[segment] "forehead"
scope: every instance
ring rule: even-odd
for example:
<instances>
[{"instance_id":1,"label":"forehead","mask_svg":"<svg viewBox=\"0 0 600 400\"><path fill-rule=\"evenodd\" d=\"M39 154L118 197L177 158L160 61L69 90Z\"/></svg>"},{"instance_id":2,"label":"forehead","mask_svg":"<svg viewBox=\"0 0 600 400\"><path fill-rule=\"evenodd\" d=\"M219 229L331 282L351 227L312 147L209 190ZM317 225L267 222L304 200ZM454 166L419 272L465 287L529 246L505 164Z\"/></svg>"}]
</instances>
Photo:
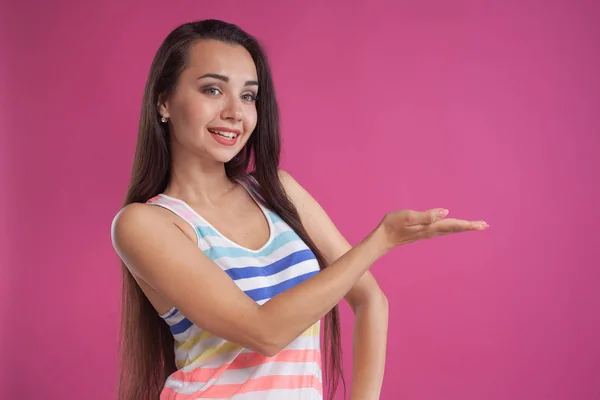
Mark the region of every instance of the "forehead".
<instances>
[{"instance_id":1,"label":"forehead","mask_svg":"<svg viewBox=\"0 0 600 400\"><path fill-rule=\"evenodd\" d=\"M232 81L238 78L242 80L257 80L257 73L255 65L249 52L242 45L224 43L216 40L200 40L192 45L190 49L188 61L187 71L195 74L216 73L230 77Z\"/></svg>"}]
</instances>

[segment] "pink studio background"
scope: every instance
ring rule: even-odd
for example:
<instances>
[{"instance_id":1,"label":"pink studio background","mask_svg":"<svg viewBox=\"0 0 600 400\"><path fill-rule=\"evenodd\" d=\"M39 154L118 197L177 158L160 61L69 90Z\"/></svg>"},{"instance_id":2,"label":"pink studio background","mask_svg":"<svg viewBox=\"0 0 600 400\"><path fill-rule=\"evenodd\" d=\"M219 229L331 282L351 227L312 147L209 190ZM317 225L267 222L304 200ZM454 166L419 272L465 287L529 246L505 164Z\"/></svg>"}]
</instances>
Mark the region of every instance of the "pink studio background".
<instances>
[{"instance_id":1,"label":"pink studio background","mask_svg":"<svg viewBox=\"0 0 600 400\"><path fill-rule=\"evenodd\" d=\"M599 38L597 1L533 1L317 2L127 2L111 0L97 3L24 1L2 3L2 25L0 173L2 181L0 241L2 306L0 399L114 399L121 271L110 243L110 224L121 203L129 177L143 86L153 54L171 28L193 19L220 18L236 23L263 40L271 60L282 113L285 146L284 165L320 201L352 244L361 240L391 209L447 207L455 217L489 221L491 230L419 243L395 250L371 269L391 302L386 374L381 399L591 400L600 398L599 201ZM343 329L347 379L351 380L351 312L343 305Z\"/></svg>"}]
</instances>

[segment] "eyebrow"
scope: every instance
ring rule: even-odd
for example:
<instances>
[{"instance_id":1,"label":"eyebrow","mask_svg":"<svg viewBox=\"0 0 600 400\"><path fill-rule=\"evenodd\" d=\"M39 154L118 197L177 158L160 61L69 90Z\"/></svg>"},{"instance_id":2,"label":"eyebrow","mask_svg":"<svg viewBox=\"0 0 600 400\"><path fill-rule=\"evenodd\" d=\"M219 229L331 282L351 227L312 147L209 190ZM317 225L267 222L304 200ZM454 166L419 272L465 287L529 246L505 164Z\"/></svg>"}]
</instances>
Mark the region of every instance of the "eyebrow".
<instances>
[{"instance_id":1,"label":"eyebrow","mask_svg":"<svg viewBox=\"0 0 600 400\"><path fill-rule=\"evenodd\" d=\"M207 73L197 78L198 80L206 78L212 78L223 81L224 82L229 82L230 78L226 76L214 73ZM258 81L251 80L245 82L244 86L257 86L259 85Z\"/></svg>"}]
</instances>

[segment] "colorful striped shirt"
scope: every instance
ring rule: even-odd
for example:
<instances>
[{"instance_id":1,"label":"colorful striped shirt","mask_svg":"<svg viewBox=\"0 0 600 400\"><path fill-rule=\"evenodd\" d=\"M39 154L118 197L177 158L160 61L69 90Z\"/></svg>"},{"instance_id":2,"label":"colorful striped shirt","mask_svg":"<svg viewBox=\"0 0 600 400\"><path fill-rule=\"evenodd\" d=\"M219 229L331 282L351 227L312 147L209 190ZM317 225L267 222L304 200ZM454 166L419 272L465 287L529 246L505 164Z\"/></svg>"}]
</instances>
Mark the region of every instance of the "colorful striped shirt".
<instances>
[{"instance_id":1,"label":"colorful striped shirt","mask_svg":"<svg viewBox=\"0 0 600 400\"><path fill-rule=\"evenodd\" d=\"M320 347L320 325L319 321L274 356L268 357L208 333L185 317L180 311L174 307L161 316L170 327L175 343L175 357L178 370L168 377L160 396L161 400L218 399L257 400L285 399L290 400L322 400L322 371ZM268 241L257 251L240 246L226 237L182 200L161 193L147 202L163 207L179 216L192 226L197 235L198 246L216 265L223 269L242 291L261 306L278 294L317 274L319 270L319 265L313 253L288 224L266 206L248 183L239 180L259 206L268 222L270 233Z\"/></svg>"}]
</instances>

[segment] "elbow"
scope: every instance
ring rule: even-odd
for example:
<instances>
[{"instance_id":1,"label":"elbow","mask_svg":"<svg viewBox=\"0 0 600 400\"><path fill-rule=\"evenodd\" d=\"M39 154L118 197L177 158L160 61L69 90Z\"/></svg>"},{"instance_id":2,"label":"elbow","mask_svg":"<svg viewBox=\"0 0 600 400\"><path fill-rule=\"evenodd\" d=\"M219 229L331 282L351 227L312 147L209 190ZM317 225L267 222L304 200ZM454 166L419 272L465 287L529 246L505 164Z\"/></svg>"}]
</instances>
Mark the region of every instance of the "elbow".
<instances>
[{"instance_id":1,"label":"elbow","mask_svg":"<svg viewBox=\"0 0 600 400\"><path fill-rule=\"evenodd\" d=\"M380 299L383 309L387 312L389 308L389 305L388 300L383 291L380 291Z\"/></svg>"},{"instance_id":2,"label":"elbow","mask_svg":"<svg viewBox=\"0 0 600 400\"><path fill-rule=\"evenodd\" d=\"M279 353L287 344L284 343L284 340L279 337L280 335L276 332L278 330L264 329L257 333L256 339L255 346L254 350L261 354L267 357L272 357Z\"/></svg>"},{"instance_id":3,"label":"elbow","mask_svg":"<svg viewBox=\"0 0 600 400\"><path fill-rule=\"evenodd\" d=\"M388 300L383 291L380 291L379 300L379 306L381 310L381 312L385 314L387 316L389 313L389 305Z\"/></svg>"},{"instance_id":4,"label":"elbow","mask_svg":"<svg viewBox=\"0 0 600 400\"><path fill-rule=\"evenodd\" d=\"M361 309L369 310L370 313L381 314L387 315L389 311L389 305L388 300L384 293L379 289L372 291L362 299L356 305L356 309L357 311Z\"/></svg>"},{"instance_id":5,"label":"elbow","mask_svg":"<svg viewBox=\"0 0 600 400\"><path fill-rule=\"evenodd\" d=\"M272 346L268 347L264 347L258 352L262 355L266 357L273 357L278 354L281 350L281 348L275 346Z\"/></svg>"},{"instance_id":6,"label":"elbow","mask_svg":"<svg viewBox=\"0 0 600 400\"><path fill-rule=\"evenodd\" d=\"M295 338L292 332L284 328L279 318L271 319L271 312L263 309L261 305L259 313L253 322L254 330L253 338L254 350L264 356L268 357L272 357L278 354L292 342Z\"/></svg>"},{"instance_id":7,"label":"elbow","mask_svg":"<svg viewBox=\"0 0 600 400\"><path fill-rule=\"evenodd\" d=\"M388 300L383 291L379 288L375 289L377 290L372 290L369 297L370 300L377 305L385 309L387 309L389 304L388 305Z\"/></svg>"},{"instance_id":8,"label":"elbow","mask_svg":"<svg viewBox=\"0 0 600 400\"><path fill-rule=\"evenodd\" d=\"M256 346L256 351L262 355L266 357L272 357L278 354L285 346L275 342L276 341L262 340L261 343Z\"/></svg>"},{"instance_id":9,"label":"elbow","mask_svg":"<svg viewBox=\"0 0 600 400\"><path fill-rule=\"evenodd\" d=\"M267 357L272 357L281 351L282 347L270 336L265 335L261 332L257 331L251 332L246 331L243 337L236 337L238 338L230 337L229 341L243 348L260 354Z\"/></svg>"}]
</instances>

